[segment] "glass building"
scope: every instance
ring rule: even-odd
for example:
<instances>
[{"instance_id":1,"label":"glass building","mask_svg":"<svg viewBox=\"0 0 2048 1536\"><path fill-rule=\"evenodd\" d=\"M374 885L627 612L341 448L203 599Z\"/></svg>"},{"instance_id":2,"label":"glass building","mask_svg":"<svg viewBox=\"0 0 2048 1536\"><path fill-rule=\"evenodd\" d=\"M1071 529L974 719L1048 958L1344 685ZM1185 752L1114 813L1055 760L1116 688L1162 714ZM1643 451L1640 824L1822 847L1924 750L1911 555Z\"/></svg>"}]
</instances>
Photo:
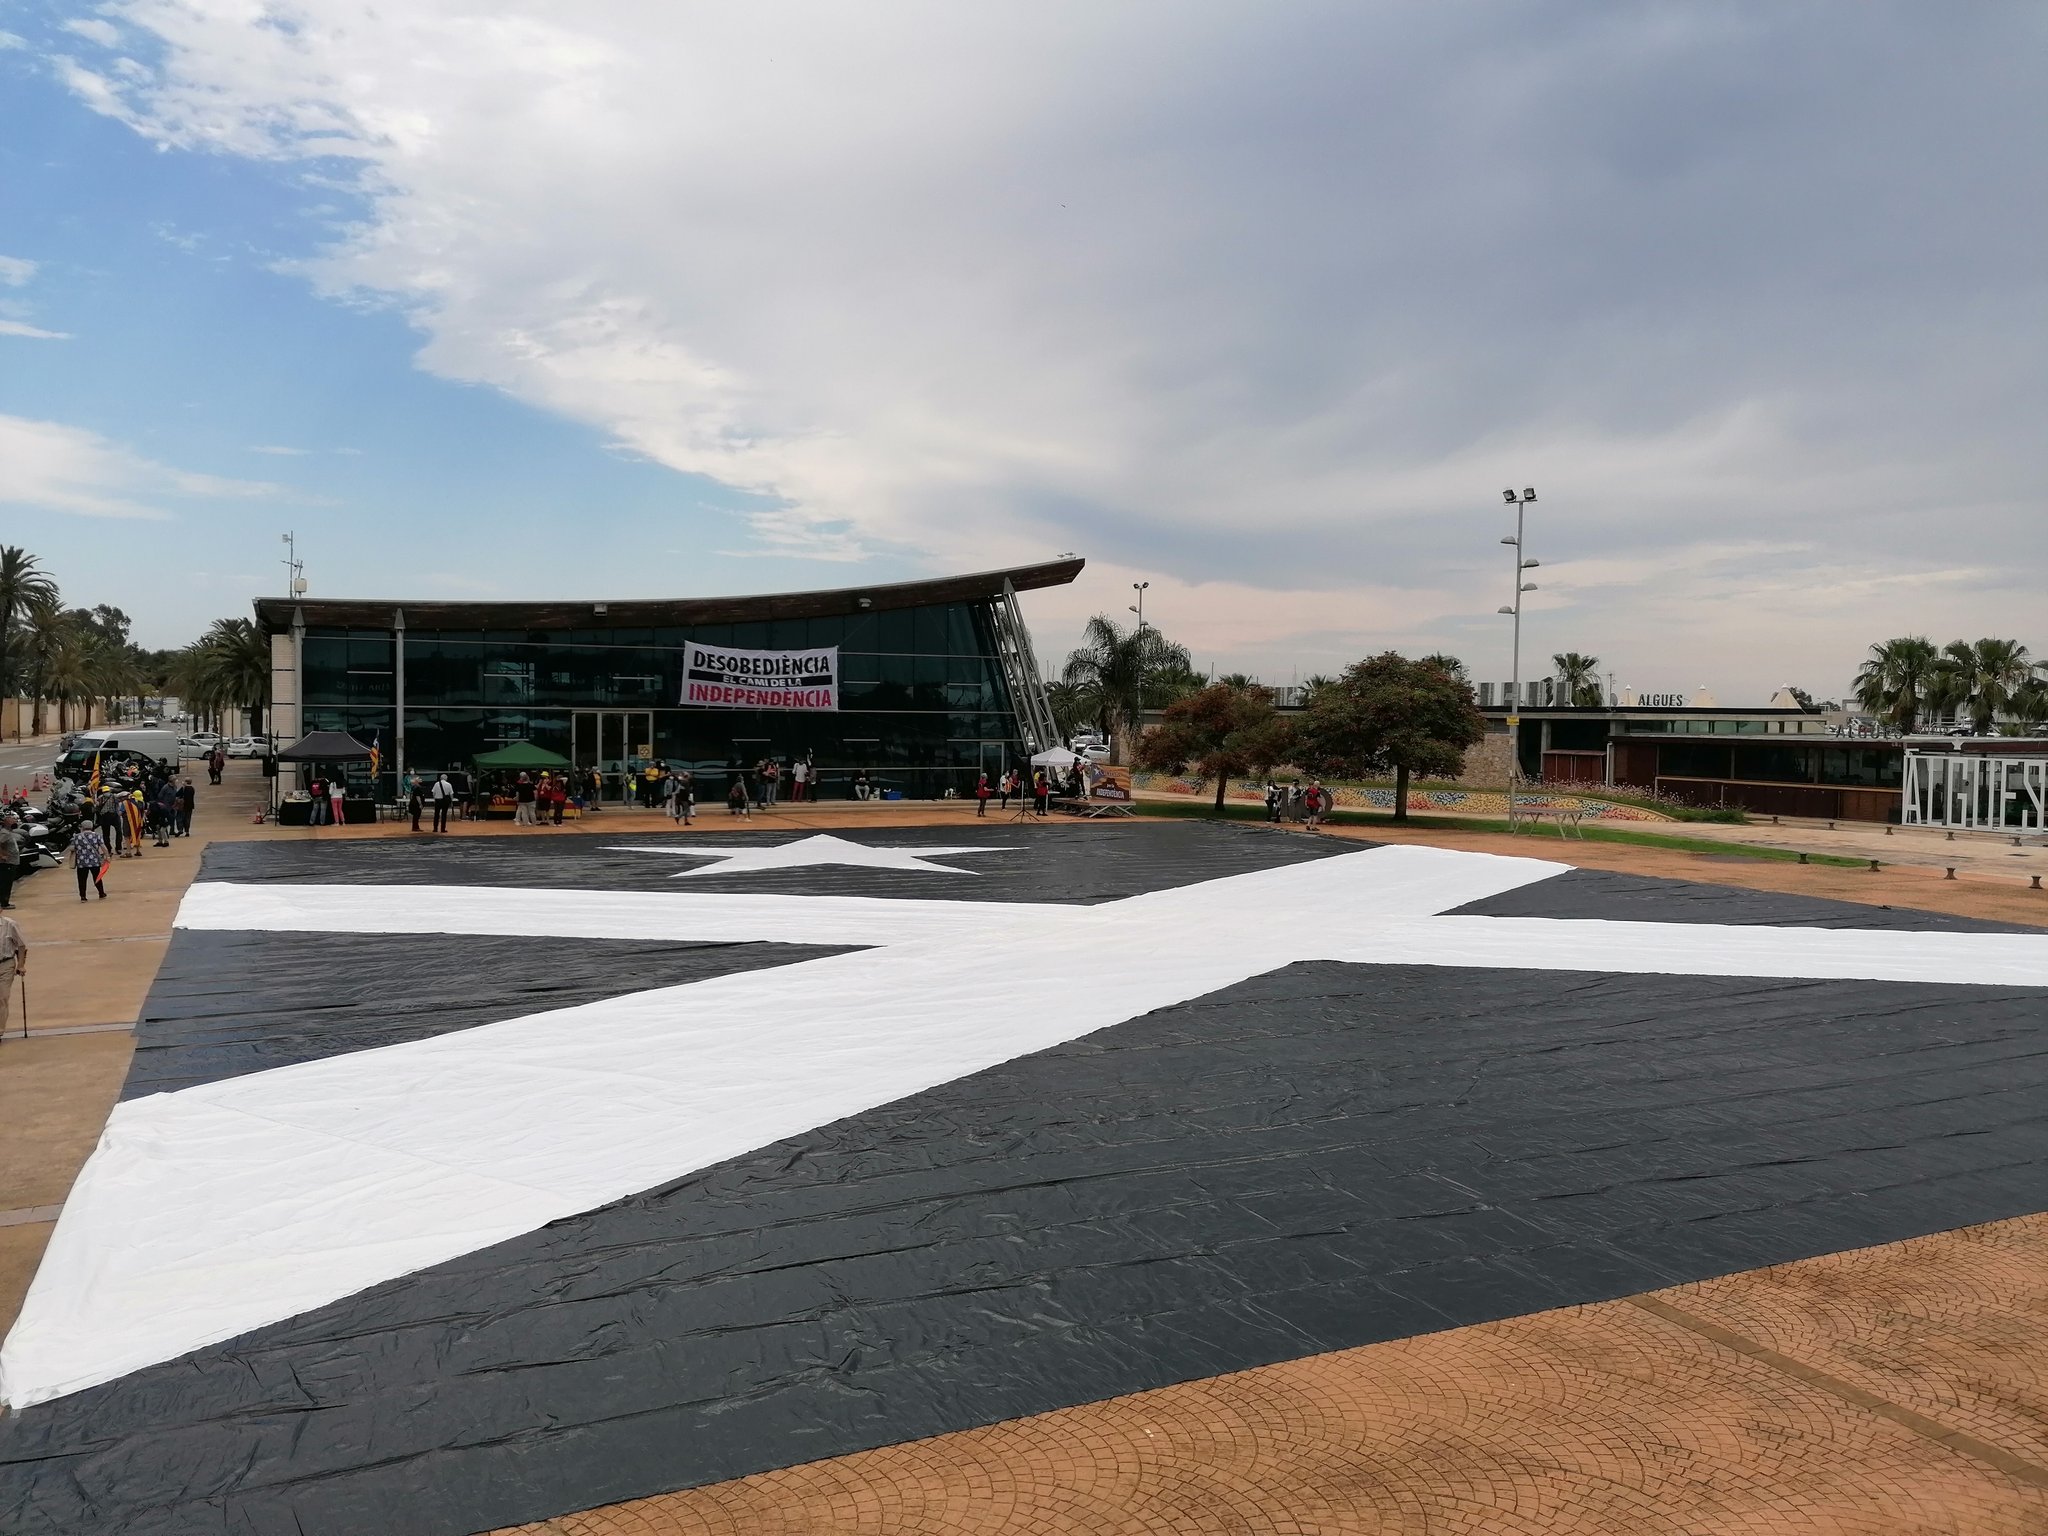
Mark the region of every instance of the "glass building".
<instances>
[{"instance_id":1,"label":"glass building","mask_svg":"<svg viewBox=\"0 0 2048 1536\"><path fill-rule=\"evenodd\" d=\"M282 744L312 730L339 730L382 748L381 799L393 799L403 772L466 768L480 753L527 741L604 775L607 795L616 799L627 774L656 759L719 778L731 766L809 757L819 771L820 797L846 796L855 772L910 799L969 792L979 772L997 773L1058 742L1016 593L1071 583L1085 562L1072 558L1040 565L934 580L827 591L729 598L601 602L415 602L319 599L258 599L257 623L272 638L272 729ZM839 649L838 710L805 712L681 706L684 642L760 650Z\"/></svg>"}]
</instances>

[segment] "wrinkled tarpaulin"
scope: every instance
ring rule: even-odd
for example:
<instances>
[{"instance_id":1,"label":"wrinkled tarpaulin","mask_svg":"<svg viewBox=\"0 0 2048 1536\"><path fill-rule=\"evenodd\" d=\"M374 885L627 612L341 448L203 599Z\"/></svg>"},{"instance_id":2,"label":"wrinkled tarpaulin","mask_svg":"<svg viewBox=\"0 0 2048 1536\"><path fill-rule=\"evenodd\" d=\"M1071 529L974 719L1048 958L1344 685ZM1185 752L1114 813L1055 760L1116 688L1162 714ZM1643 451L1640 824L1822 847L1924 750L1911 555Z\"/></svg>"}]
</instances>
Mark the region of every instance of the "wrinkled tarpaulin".
<instances>
[{"instance_id":1,"label":"wrinkled tarpaulin","mask_svg":"<svg viewBox=\"0 0 2048 1536\"><path fill-rule=\"evenodd\" d=\"M1306 1353L1575 1302L2036 1209L2043 1187L2041 989L1304 962L868 1110L640 1194L0 1422L0 1521L10 1530L370 1532L473 1530ZM498 938L180 934L148 1012L185 1043L138 1053L161 1082L203 1081L264 1059L263 1027L223 989L211 1024L203 980L387 967L391 997L408 990L408 963L461 979L450 1005L519 1015L551 981ZM1575 871L1469 905L1471 915L1990 932L1987 925ZM665 985L744 955L563 939L562 987L602 993L608 966L633 987ZM309 1026L284 995L255 993L287 1053L407 1031L369 988ZM1197 848L1209 879L1226 853L1252 867L1307 840L1206 829L1156 841L1161 867ZM1021 862L1088 860L1049 842Z\"/></svg>"}]
</instances>

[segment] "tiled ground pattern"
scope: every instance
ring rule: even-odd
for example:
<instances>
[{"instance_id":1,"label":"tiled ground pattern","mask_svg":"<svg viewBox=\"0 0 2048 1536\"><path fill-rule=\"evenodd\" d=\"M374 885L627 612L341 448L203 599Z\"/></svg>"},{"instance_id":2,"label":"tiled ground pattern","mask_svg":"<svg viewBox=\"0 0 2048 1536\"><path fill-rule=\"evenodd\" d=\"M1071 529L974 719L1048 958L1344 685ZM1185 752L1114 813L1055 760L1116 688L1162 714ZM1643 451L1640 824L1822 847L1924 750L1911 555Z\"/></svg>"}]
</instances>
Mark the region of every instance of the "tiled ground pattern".
<instances>
[{"instance_id":1,"label":"tiled ground pattern","mask_svg":"<svg viewBox=\"0 0 2048 1536\"><path fill-rule=\"evenodd\" d=\"M2048 1216L2035 1216L1738 1275L1657 1293L1660 1311L1629 1301L1597 1304L1313 1357L542 1522L516 1536L1053 1536L1053 1532L1312 1536L2042 1536L2048 1520Z\"/></svg>"}]
</instances>

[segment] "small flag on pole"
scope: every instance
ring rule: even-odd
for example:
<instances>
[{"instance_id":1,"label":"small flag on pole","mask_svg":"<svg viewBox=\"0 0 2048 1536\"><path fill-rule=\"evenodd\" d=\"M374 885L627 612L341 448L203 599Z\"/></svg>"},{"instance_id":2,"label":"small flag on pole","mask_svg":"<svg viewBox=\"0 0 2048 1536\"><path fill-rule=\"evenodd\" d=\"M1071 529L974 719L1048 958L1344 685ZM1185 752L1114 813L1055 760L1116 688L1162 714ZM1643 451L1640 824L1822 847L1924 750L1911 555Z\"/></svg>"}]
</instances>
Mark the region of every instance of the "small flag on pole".
<instances>
[{"instance_id":1,"label":"small flag on pole","mask_svg":"<svg viewBox=\"0 0 2048 1536\"><path fill-rule=\"evenodd\" d=\"M95 751L88 783L88 791L94 795L98 794L102 786L100 766L100 753Z\"/></svg>"},{"instance_id":2,"label":"small flag on pole","mask_svg":"<svg viewBox=\"0 0 2048 1536\"><path fill-rule=\"evenodd\" d=\"M373 740L370 747L370 774L373 781L377 778L381 764L381 732L373 734Z\"/></svg>"}]
</instances>

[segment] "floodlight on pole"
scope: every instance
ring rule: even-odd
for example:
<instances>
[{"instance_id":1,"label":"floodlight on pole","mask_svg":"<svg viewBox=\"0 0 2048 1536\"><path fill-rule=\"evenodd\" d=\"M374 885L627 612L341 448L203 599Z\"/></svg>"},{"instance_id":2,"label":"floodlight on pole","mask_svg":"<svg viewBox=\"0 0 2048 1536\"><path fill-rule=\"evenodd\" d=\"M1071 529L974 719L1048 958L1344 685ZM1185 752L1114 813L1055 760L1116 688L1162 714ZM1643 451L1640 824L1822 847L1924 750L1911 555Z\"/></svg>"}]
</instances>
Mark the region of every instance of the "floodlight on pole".
<instances>
[{"instance_id":1,"label":"floodlight on pole","mask_svg":"<svg viewBox=\"0 0 2048 1536\"><path fill-rule=\"evenodd\" d=\"M1145 590L1149 588L1149 580L1132 583L1133 589L1137 594L1137 604L1129 608L1138 617L1138 628L1141 632L1144 627L1143 607Z\"/></svg>"},{"instance_id":2,"label":"floodlight on pole","mask_svg":"<svg viewBox=\"0 0 2048 1536\"><path fill-rule=\"evenodd\" d=\"M1520 687L1519 652L1522 593L1537 590L1536 584L1522 581L1523 572L1538 567L1541 562L1523 559L1525 507L1537 500L1533 487L1526 487L1519 496L1511 487L1503 490L1504 503L1516 506L1517 520L1514 536L1502 538L1500 542L1515 550L1514 598L1512 604L1496 610L1513 618L1513 631L1511 658L1511 690L1507 708L1507 725L1510 747L1510 774L1507 789L1509 819L1512 830L1516 820L1516 787L1520 774Z\"/></svg>"}]
</instances>

